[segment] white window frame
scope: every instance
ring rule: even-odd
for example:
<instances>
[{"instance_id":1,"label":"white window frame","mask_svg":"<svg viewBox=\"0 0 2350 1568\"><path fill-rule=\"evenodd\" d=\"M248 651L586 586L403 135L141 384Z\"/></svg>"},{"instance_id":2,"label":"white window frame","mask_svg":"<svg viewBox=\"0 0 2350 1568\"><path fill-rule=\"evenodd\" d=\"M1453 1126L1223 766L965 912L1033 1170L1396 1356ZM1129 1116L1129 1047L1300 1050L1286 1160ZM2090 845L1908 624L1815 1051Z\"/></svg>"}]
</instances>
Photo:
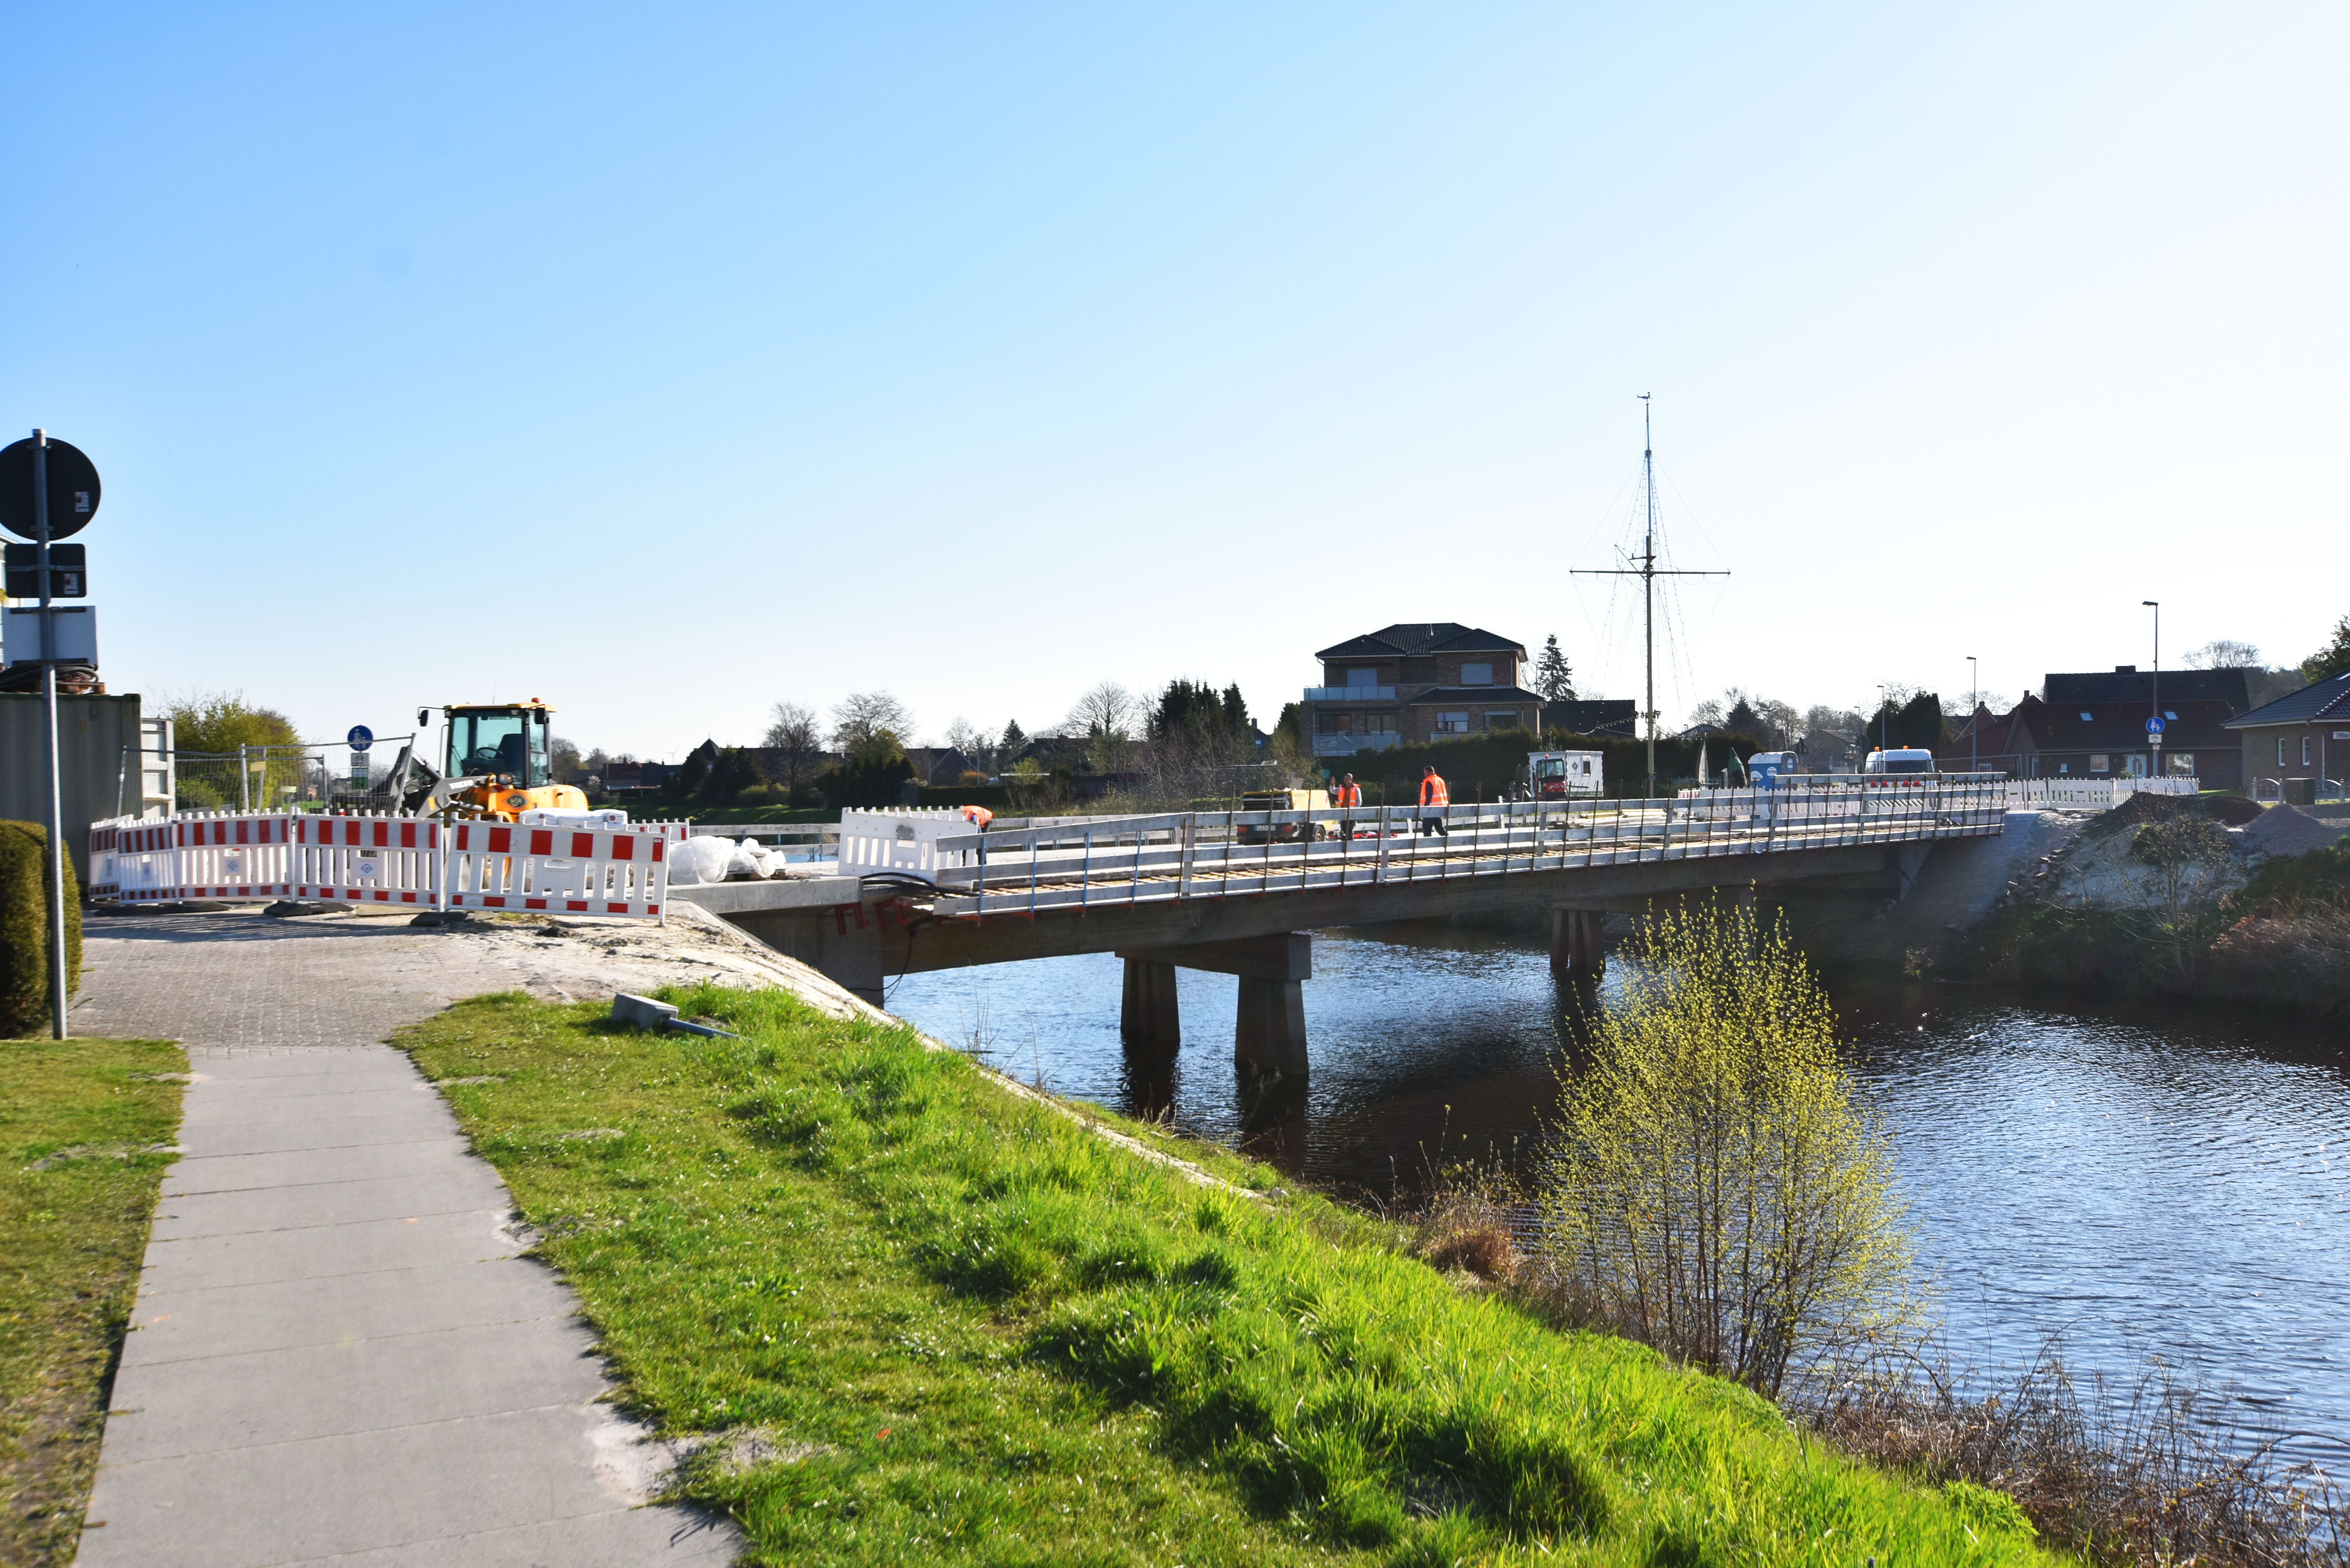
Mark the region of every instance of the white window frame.
<instances>
[{"instance_id":1,"label":"white window frame","mask_svg":"<svg viewBox=\"0 0 2350 1568\"><path fill-rule=\"evenodd\" d=\"M2311 738L2306 732L2301 736L2301 752L2300 765L2305 767L2312 766L2312 757Z\"/></svg>"},{"instance_id":2,"label":"white window frame","mask_svg":"<svg viewBox=\"0 0 2350 1568\"><path fill-rule=\"evenodd\" d=\"M2287 738L2280 732L2276 740L2276 766L2282 767L2287 765Z\"/></svg>"},{"instance_id":3,"label":"white window frame","mask_svg":"<svg viewBox=\"0 0 2350 1568\"><path fill-rule=\"evenodd\" d=\"M2111 759L2109 753L2091 753L2088 760L2087 771L2092 774L2111 774Z\"/></svg>"},{"instance_id":4,"label":"white window frame","mask_svg":"<svg viewBox=\"0 0 2350 1568\"><path fill-rule=\"evenodd\" d=\"M1440 711L1436 716L1432 731L1436 734L1466 734L1470 732L1469 726L1470 714L1466 711Z\"/></svg>"}]
</instances>

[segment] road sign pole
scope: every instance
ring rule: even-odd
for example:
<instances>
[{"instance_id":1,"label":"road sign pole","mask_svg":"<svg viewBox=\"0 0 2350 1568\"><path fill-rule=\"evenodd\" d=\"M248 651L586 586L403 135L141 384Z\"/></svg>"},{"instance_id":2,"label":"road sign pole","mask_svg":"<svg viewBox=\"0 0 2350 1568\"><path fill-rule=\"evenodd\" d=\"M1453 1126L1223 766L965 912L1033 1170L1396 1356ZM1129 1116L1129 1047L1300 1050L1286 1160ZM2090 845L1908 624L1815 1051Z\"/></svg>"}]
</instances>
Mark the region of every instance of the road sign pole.
<instances>
[{"instance_id":1,"label":"road sign pole","mask_svg":"<svg viewBox=\"0 0 2350 1568\"><path fill-rule=\"evenodd\" d=\"M33 431L34 510L40 596L41 646L48 802L49 981L53 1039L68 1039L68 1010L63 822L55 655L55 631L48 568L50 539L47 442L44 430Z\"/></svg>"}]
</instances>

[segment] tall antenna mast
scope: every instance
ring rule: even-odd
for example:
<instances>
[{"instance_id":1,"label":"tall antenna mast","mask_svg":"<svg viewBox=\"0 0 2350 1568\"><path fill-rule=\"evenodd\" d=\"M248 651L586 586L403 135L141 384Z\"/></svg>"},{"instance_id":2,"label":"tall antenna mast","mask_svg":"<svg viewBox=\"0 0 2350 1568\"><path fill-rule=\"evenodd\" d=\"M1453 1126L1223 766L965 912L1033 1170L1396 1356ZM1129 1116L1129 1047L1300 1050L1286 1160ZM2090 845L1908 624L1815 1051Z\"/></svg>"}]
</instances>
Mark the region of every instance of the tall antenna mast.
<instances>
[{"instance_id":1,"label":"tall antenna mast","mask_svg":"<svg viewBox=\"0 0 2350 1568\"><path fill-rule=\"evenodd\" d=\"M1706 575L1731 575L1728 572L1659 569L1656 565L1657 501L1654 480L1650 394L1638 394L1643 405L1644 446L1643 467L1645 528L1643 545L1638 568L1575 570L1570 575L1638 576L1643 580L1646 678L1646 706L1648 787L1650 798L1656 796L1656 752L1658 711L1655 695L1654 669L1654 580L1659 576Z\"/></svg>"}]
</instances>

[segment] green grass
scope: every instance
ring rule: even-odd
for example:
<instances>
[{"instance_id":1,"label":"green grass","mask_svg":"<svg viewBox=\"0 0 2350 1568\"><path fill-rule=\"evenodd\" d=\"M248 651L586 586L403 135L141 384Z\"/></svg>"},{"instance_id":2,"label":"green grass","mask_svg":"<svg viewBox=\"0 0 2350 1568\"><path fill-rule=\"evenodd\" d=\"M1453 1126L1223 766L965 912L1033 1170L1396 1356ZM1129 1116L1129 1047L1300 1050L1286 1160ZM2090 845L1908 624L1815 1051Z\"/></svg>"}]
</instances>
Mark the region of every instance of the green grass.
<instances>
[{"instance_id":1,"label":"green grass","mask_svg":"<svg viewBox=\"0 0 2350 1568\"><path fill-rule=\"evenodd\" d=\"M182 1085L162 1075L184 1072L185 1054L169 1043L80 1040L0 1042L0 1479L8 1497L0 1522L0 1563L57 1565L72 1561L97 1460L105 1409L103 1397L130 1313L161 1173L179 1122Z\"/></svg>"},{"instance_id":2,"label":"green grass","mask_svg":"<svg viewBox=\"0 0 2350 1568\"><path fill-rule=\"evenodd\" d=\"M1013 1095L968 1061L887 1025L826 1019L785 993L711 990L671 997L746 1034L742 1042L612 1032L593 1005L554 1007L509 994L462 1004L405 1036L584 1299L633 1407L672 1434L721 1435L687 1470L681 1491L741 1521L756 1563L1276 1563L1288 1562L1962 1564L2038 1561L2038 1551L1970 1500L1914 1489L1798 1440L1767 1403L1617 1339L1561 1335L1401 1254L1395 1233L1315 1197L1280 1192L1261 1167L1184 1145L1204 1166L1265 1196L1203 1187Z\"/></svg>"}]
</instances>

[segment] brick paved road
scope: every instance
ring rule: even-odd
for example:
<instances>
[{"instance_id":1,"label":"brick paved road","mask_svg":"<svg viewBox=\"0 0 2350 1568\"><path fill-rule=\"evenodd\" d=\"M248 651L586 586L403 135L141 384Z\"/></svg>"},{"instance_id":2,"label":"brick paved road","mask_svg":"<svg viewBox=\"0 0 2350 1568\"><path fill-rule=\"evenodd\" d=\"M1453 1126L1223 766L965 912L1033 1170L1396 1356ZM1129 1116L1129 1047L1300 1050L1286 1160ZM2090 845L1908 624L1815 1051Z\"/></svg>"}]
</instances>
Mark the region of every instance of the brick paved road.
<instances>
[{"instance_id":1,"label":"brick paved road","mask_svg":"<svg viewBox=\"0 0 2350 1568\"><path fill-rule=\"evenodd\" d=\"M242 913L92 918L76 1033L180 1039L192 1057L180 1159L167 1175L109 1420L79 1559L86 1568L212 1568L322 1563L503 1568L726 1563L739 1547L731 1527L682 1509L639 1506L667 1456L597 1401L606 1379L569 1288L520 1251L503 1182L470 1151L441 1097L385 1036L459 997L525 985L548 994L707 971L712 961L652 951L628 962L582 940L539 944L528 929L446 935L350 916L284 921Z\"/></svg>"}]
</instances>

